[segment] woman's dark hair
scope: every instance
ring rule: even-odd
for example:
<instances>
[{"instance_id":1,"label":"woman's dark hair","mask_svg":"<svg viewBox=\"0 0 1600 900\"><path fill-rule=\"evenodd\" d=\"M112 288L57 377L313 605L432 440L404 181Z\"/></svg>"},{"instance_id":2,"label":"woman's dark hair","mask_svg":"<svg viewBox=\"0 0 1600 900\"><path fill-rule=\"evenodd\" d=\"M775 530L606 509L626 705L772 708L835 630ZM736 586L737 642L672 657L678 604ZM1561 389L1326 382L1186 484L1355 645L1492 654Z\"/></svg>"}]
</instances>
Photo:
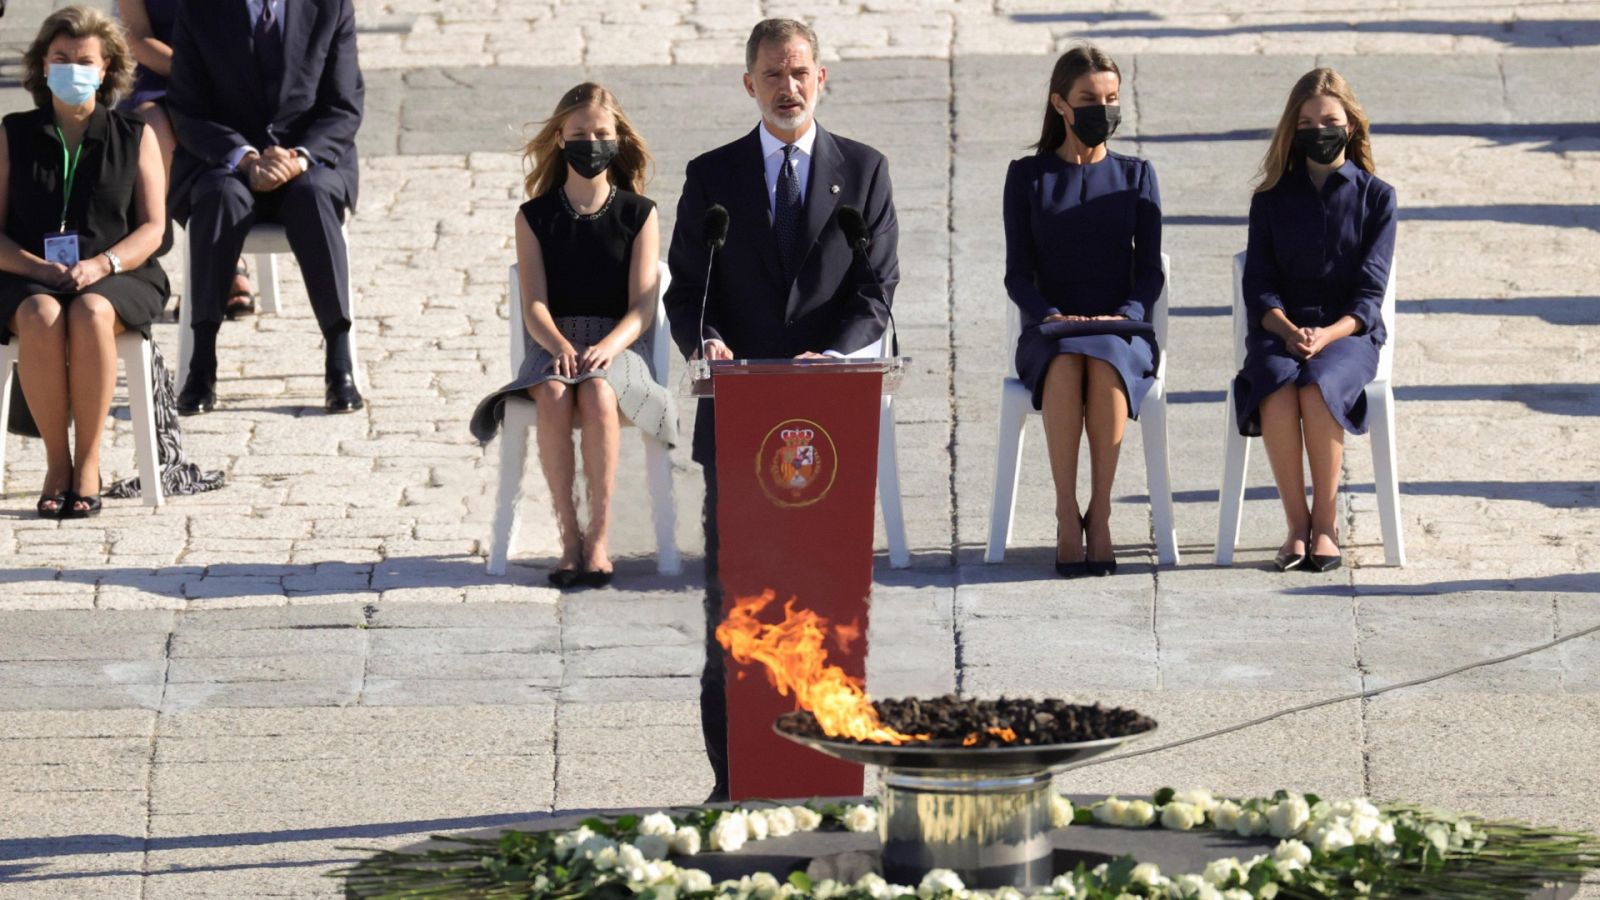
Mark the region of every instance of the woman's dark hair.
<instances>
[{"instance_id":1,"label":"woman's dark hair","mask_svg":"<svg viewBox=\"0 0 1600 900\"><path fill-rule=\"evenodd\" d=\"M1094 45L1085 43L1076 45L1061 55L1054 64L1050 80L1049 92L1060 96L1066 101L1074 83L1083 75L1102 72L1114 73L1120 82L1120 69L1110 56ZM1047 98L1040 138L1033 148L1040 155L1055 152L1066 140L1067 128L1063 118L1050 103Z\"/></svg>"}]
</instances>

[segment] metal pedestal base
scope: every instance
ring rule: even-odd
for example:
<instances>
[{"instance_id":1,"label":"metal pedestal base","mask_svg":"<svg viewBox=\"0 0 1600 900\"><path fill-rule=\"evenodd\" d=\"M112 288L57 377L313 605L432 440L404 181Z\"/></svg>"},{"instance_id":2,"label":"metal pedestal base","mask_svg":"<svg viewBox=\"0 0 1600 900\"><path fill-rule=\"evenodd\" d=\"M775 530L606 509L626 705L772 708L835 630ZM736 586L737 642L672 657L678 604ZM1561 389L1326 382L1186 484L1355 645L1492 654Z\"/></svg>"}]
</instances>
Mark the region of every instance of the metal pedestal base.
<instances>
[{"instance_id":1,"label":"metal pedestal base","mask_svg":"<svg viewBox=\"0 0 1600 900\"><path fill-rule=\"evenodd\" d=\"M1047 885L1052 878L1050 796L1052 781L1048 768L1019 772L989 772L885 769L881 776L883 790L879 824L884 877L891 883L916 885L930 869L951 869L970 888L1026 887Z\"/></svg>"}]
</instances>

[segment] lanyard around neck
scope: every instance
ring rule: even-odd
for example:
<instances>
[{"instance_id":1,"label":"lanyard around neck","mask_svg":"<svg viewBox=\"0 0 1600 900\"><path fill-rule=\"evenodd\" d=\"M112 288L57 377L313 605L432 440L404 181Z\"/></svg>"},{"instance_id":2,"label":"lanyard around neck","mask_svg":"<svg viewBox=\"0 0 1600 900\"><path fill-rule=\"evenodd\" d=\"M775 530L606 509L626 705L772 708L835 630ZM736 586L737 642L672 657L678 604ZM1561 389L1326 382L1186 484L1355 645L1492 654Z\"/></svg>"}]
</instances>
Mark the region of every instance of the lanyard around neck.
<instances>
[{"instance_id":1,"label":"lanyard around neck","mask_svg":"<svg viewBox=\"0 0 1600 900\"><path fill-rule=\"evenodd\" d=\"M61 142L63 159L63 199L59 232L65 232L68 218L68 209L84 141L81 137L78 146L69 156L66 139L61 129L56 125L57 135Z\"/></svg>"}]
</instances>

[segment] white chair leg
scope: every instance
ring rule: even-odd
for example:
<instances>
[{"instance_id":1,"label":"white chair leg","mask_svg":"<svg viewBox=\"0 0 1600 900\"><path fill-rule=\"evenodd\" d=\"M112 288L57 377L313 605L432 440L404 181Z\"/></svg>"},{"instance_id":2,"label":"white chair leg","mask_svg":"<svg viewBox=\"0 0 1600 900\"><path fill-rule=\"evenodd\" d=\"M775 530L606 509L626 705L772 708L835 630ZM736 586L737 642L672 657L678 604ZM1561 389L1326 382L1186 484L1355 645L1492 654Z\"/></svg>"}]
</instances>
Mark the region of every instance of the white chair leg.
<instances>
[{"instance_id":1,"label":"white chair leg","mask_svg":"<svg viewBox=\"0 0 1600 900\"><path fill-rule=\"evenodd\" d=\"M1175 530L1173 499L1171 489L1168 444L1167 405L1164 393L1164 383L1159 379L1146 395L1141 411L1140 427L1144 450L1153 529L1159 564L1173 566L1179 564L1179 553Z\"/></svg>"},{"instance_id":2,"label":"white chair leg","mask_svg":"<svg viewBox=\"0 0 1600 900\"><path fill-rule=\"evenodd\" d=\"M7 438L8 434L6 428L9 421L12 380L15 376L14 360L15 356L15 343L0 346L0 492L4 491Z\"/></svg>"},{"instance_id":3,"label":"white chair leg","mask_svg":"<svg viewBox=\"0 0 1600 900\"><path fill-rule=\"evenodd\" d=\"M522 476L526 462L529 432L535 421L535 407L532 401L511 397L506 401L504 419L501 430L501 455L495 517L486 573L502 577L506 572L509 550L516 536L519 524L518 505Z\"/></svg>"},{"instance_id":4,"label":"white chair leg","mask_svg":"<svg viewBox=\"0 0 1600 900\"><path fill-rule=\"evenodd\" d=\"M178 331L179 347L178 359L177 388L181 393L187 382L194 350L194 336L192 328L192 320L195 303L194 288L196 281L193 265L196 256L193 246L188 246L185 255L187 263L185 282L185 292L180 304Z\"/></svg>"},{"instance_id":5,"label":"white chair leg","mask_svg":"<svg viewBox=\"0 0 1600 900\"><path fill-rule=\"evenodd\" d=\"M1400 511L1400 496L1397 472L1397 453L1394 437L1394 405L1392 387L1387 382L1369 386L1366 392L1371 426L1371 441L1374 457L1375 493L1379 510L1387 565L1404 566L1406 562Z\"/></svg>"},{"instance_id":6,"label":"white chair leg","mask_svg":"<svg viewBox=\"0 0 1600 900\"><path fill-rule=\"evenodd\" d=\"M1239 433L1235 416L1233 391L1231 385L1226 396L1224 414L1224 471L1219 493L1219 519L1215 553L1215 564L1223 566L1231 565L1239 531L1245 487L1245 475L1250 449L1250 440Z\"/></svg>"},{"instance_id":7,"label":"white chair leg","mask_svg":"<svg viewBox=\"0 0 1600 900\"><path fill-rule=\"evenodd\" d=\"M140 474L141 496L146 506L160 507L164 500L155 428L150 344L138 332L125 332L117 338L119 356L122 360L128 388L130 420L135 442L136 460Z\"/></svg>"},{"instance_id":8,"label":"white chair leg","mask_svg":"<svg viewBox=\"0 0 1600 900\"><path fill-rule=\"evenodd\" d=\"M278 315L280 311L280 287L278 259L276 254L268 253L255 254L257 286L260 310L263 313Z\"/></svg>"},{"instance_id":9,"label":"white chair leg","mask_svg":"<svg viewBox=\"0 0 1600 900\"><path fill-rule=\"evenodd\" d=\"M991 501L991 513L989 535L984 559L986 563L1002 563L1013 529L1015 495L1019 476L1025 418L1031 406L1031 395L1021 384L1008 379L1002 385L995 473Z\"/></svg>"},{"instance_id":10,"label":"white chair leg","mask_svg":"<svg viewBox=\"0 0 1600 900\"><path fill-rule=\"evenodd\" d=\"M890 567L896 569L908 568L910 564L909 550L905 529L900 481L898 471L897 447L892 397L885 395L880 400L880 428L878 452L878 491L888 545Z\"/></svg>"},{"instance_id":11,"label":"white chair leg","mask_svg":"<svg viewBox=\"0 0 1600 900\"><path fill-rule=\"evenodd\" d=\"M673 486L672 464L668 447L651 435L642 432L645 449L647 476L657 548L657 569L659 574L672 576L681 573L681 561L675 535L676 513Z\"/></svg>"}]
</instances>

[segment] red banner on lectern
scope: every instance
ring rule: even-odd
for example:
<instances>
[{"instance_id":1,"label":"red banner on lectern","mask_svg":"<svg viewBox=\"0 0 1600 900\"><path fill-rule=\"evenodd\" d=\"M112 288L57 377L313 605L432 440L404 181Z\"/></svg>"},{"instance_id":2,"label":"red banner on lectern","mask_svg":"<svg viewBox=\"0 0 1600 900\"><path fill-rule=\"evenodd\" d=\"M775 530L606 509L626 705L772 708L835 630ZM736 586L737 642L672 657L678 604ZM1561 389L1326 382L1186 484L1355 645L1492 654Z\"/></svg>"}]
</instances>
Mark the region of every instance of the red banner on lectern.
<instances>
[{"instance_id":1,"label":"red banner on lectern","mask_svg":"<svg viewBox=\"0 0 1600 900\"><path fill-rule=\"evenodd\" d=\"M864 680L872 568L881 371L828 371L820 367L770 365L714 374L718 493L719 571L724 593L724 618L736 599L774 590L780 603L791 597L829 621L828 661ZM733 801L756 797L853 796L863 792L862 767L824 757L772 733L776 717L795 708L793 696L780 696L760 665L740 665L727 658L729 788Z\"/></svg>"}]
</instances>

